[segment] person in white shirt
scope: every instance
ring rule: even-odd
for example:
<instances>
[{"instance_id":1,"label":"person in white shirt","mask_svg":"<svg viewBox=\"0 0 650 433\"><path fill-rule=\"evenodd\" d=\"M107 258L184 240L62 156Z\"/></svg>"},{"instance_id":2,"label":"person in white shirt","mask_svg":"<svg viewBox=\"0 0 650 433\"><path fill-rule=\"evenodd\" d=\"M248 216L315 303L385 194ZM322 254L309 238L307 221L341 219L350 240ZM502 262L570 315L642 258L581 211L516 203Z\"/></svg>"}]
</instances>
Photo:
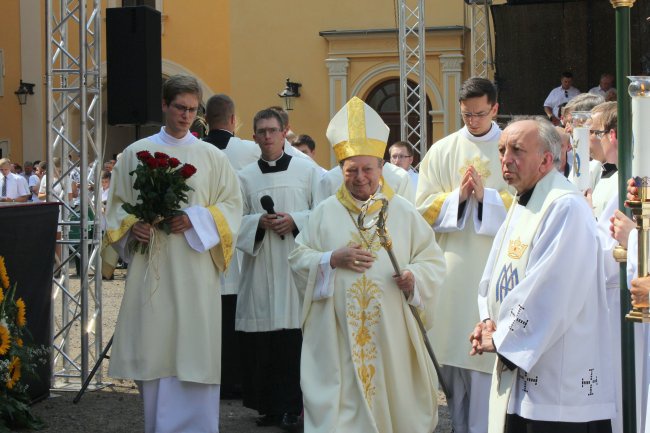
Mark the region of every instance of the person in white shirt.
<instances>
[{"instance_id":1,"label":"person in white shirt","mask_svg":"<svg viewBox=\"0 0 650 433\"><path fill-rule=\"evenodd\" d=\"M0 202L26 202L30 196L28 185L24 177L11 172L12 166L11 160L7 158L2 158L0 161Z\"/></svg>"},{"instance_id":2,"label":"person in white shirt","mask_svg":"<svg viewBox=\"0 0 650 433\"><path fill-rule=\"evenodd\" d=\"M594 87L589 90L589 93L599 95L606 99L608 93L610 89L617 90L613 86L614 80L614 76L610 73L603 73L600 78L599 85Z\"/></svg>"},{"instance_id":3,"label":"person in white shirt","mask_svg":"<svg viewBox=\"0 0 650 433\"><path fill-rule=\"evenodd\" d=\"M549 94L543 104L544 110L549 120L556 126L560 124L561 112L561 108L565 106L568 102L580 93L578 89L572 86L573 82L573 74L570 72L563 72L561 76L561 85L553 89Z\"/></svg>"}]
</instances>

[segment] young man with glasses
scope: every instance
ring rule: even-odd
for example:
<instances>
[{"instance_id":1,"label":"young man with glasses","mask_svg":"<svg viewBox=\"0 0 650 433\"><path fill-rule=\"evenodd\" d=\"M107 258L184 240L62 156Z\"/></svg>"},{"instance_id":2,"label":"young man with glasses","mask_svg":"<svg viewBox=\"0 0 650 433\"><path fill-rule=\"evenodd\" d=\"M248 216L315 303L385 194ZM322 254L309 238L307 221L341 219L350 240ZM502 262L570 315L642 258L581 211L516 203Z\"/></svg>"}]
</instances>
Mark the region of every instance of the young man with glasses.
<instances>
[{"instance_id":1,"label":"young man with glasses","mask_svg":"<svg viewBox=\"0 0 650 433\"><path fill-rule=\"evenodd\" d=\"M407 142L403 141L399 141L394 143L389 147L390 163L405 170L409 176L411 185L414 191L417 190L418 174L412 167L413 161L413 150Z\"/></svg>"},{"instance_id":2,"label":"young man with glasses","mask_svg":"<svg viewBox=\"0 0 650 433\"><path fill-rule=\"evenodd\" d=\"M201 100L201 89L195 77L177 75L169 78L163 86L162 110L165 114L165 124L158 133L129 145L113 169L106 214L106 232L104 244L113 247L129 265L123 301L115 329L109 370L111 377L135 379L144 403L145 433L191 431L218 432L221 371L221 314L220 275L226 271L234 252L234 244L241 220L242 204L238 180L225 155L212 145L197 139L189 132ZM122 205L126 203L135 204L139 199L139 192L133 188L132 172L140 164L137 155L140 151L161 152L195 167L197 172L186 182L191 187L182 214L170 219L170 235L126 213ZM128 244L133 240L149 245L149 254L130 250Z\"/></svg>"},{"instance_id":3,"label":"young man with glasses","mask_svg":"<svg viewBox=\"0 0 650 433\"><path fill-rule=\"evenodd\" d=\"M611 345L614 356L614 379L617 391L616 396L617 416L612 419L613 433L622 433L623 429L621 414L622 410L621 355L620 327L621 323L620 311L620 267L618 262L614 259L613 250L619 243L610 232L610 227L614 222L614 218L631 222L625 215L618 211L618 172L617 168L618 156L617 125L617 102L604 102L594 107L591 111L590 140L590 150L591 156L602 168L600 177L593 190L587 192L587 199L598 222L598 232L605 262L606 293L609 310L609 321L611 325Z\"/></svg>"},{"instance_id":4,"label":"young man with glasses","mask_svg":"<svg viewBox=\"0 0 650 433\"><path fill-rule=\"evenodd\" d=\"M242 168L239 172L243 202L242 226L237 241L237 247L243 254L235 323L235 329L240 332L240 345L242 349L242 377L243 405L259 411L258 426L280 425L288 429L296 429L302 408L302 396L300 388L301 312L299 289L293 280L288 263L289 253L296 247L295 238L307 223L310 212L314 205L314 193L321 177L316 165L305 159L291 156L284 152L286 129L281 116L274 109L265 109L256 114L253 121L254 138L261 150L261 159Z\"/></svg>"},{"instance_id":5,"label":"young man with glasses","mask_svg":"<svg viewBox=\"0 0 650 433\"><path fill-rule=\"evenodd\" d=\"M553 89L549 94L544 102L543 107L548 118L555 126L560 125L560 119L562 115L561 110L570 100L577 96L580 92L578 89L572 86L573 82L573 74L570 72L563 72L561 76L561 85Z\"/></svg>"},{"instance_id":6,"label":"young man with glasses","mask_svg":"<svg viewBox=\"0 0 650 433\"><path fill-rule=\"evenodd\" d=\"M433 313L434 325L430 337L442 368L446 383L452 394L447 400L455 433L483 433L487 431L488 415L488 399L495 356L470 357L462 342L474 326L479 315L477 303L477 289L495 234L504 220L512 198L500 173L498 146L501 131L493 119L498 112L497 89L491 81L480 78L471 78L462 85L459 98L464 127L434 144L426 154L420 165L416 202L419 211L438 234L438 242L444 253L447 265L446 279L442 283L439 300Z\"/></svg>"}]
</instances>

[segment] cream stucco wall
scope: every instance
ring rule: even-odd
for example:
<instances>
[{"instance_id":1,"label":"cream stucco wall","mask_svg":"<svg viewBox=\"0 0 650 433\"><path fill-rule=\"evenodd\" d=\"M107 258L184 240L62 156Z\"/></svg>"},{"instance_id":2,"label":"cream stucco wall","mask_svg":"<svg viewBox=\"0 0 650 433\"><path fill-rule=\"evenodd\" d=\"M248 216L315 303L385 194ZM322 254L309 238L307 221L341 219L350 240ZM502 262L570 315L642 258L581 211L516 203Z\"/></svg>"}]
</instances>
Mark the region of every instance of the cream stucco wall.
<instances>
[{"instance_id":1,"label":"cream stucco wall","mask_svg":"<svg viewBox=\"0 0 650 433\"><path fill-rule=\"evenodd\" d=\"M290 112L292 129L297 133L307 133L315 139L317 144L317 161L322 165L330 167L330 151L325 132L330 116L329 78L325 60L332 57L356 57L351 61L348 73L348 98L356 79L382 62L398 63L397 36L377 38L371 36L354 40L352 50L361 53L355 56L344 49L333 55L329 42L319 32L331 30L363 30L396 28L397 24L393 0L361 0L353 2L338 0L306 3L300 0L286 0L278 3L262 0L234 1L231 6L232 54L232 95L238 105L238 113L242 124L240 135L248 138L252 132L251 120L256 111L267 106L282 103L276 94L282 89L286 78L302 83L301 97L296 99L294 111ZM462 26L464 2L435 1L427 3L425 26ZM361 90L360 96L376 83L389 76L399 76L399 72L384 74ZM452 49L463 51L457 34ZM445 129L437 126L433 129L438 137ZM426 39L435 50L439 41ZM451 42L444 40L439 42L445 48Z\"/></svg>"}]
</instances>

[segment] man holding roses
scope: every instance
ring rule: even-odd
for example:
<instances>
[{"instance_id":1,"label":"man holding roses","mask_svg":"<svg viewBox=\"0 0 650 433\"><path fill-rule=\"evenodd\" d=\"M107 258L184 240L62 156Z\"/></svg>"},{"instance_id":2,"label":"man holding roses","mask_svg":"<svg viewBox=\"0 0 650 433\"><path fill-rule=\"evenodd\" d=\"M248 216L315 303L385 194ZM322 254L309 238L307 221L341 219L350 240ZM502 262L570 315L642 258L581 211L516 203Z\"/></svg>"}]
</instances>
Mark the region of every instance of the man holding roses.
<instances>
[{"instance_id":1,"label":"man holding roses","mask_svg":"<svg viewBox=\"0 0 650 433\"><path fill-rule=\"evenodd\" d=\"M166 122L159 133L131 144L114 167L107 206L105 248L113 247L129 265L125 291L115 331L109 373L113 377L135 379L144 401L145 432L162 432L197 431L218 432L219 410L221 342L221 300L219 289L220 274L226 271L232 256L241 219L242 209L238 180L225 155L210 144L196 139L189 131L201 101L201 90L195 78L181 75L169 78L164 84L162 106ZM180 191L171 186L165 191L156 190L160 185L161 179L144 182L143 168L150 170L161 168L167 174L177 171L187 188ZM180 209L170 208L172 216L160 209L152 221L145 216L162 203L175 203Z\"/></svg>"}]
</instances>

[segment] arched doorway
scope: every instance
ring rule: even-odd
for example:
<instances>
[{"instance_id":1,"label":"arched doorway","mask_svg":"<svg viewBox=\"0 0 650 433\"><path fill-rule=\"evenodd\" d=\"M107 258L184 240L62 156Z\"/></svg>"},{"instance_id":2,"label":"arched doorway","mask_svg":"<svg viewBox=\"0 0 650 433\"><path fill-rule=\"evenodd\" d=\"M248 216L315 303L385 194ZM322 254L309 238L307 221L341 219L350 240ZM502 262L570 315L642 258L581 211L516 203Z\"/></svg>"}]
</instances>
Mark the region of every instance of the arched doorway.
<instances>
[{"instance_id":1,"label":"arched doorway","mask_svg":"<svg viewBox=\"0 0 650 433\"><path fill-rule=\"evenodd\" d=\"M400 140L401 133L400 116L400 85L398 77L379 82L369 93L366 99L366 103L375 110L390 129L388 141L388 145ZM427 136L431 138L432 128L431 105L429 98L427 97L426 105L427 109L427 116L426 120L427 130ZM409 118L409 124L414 125L418 122L418 115L411 115ZM418 152L414 152L414 157L413 166L419 164L421 158ZM388 146L387 148L384 159L388 161ZM416 84L409 81L410 85L414 86Z\"/></svg>"}]
</instances>

